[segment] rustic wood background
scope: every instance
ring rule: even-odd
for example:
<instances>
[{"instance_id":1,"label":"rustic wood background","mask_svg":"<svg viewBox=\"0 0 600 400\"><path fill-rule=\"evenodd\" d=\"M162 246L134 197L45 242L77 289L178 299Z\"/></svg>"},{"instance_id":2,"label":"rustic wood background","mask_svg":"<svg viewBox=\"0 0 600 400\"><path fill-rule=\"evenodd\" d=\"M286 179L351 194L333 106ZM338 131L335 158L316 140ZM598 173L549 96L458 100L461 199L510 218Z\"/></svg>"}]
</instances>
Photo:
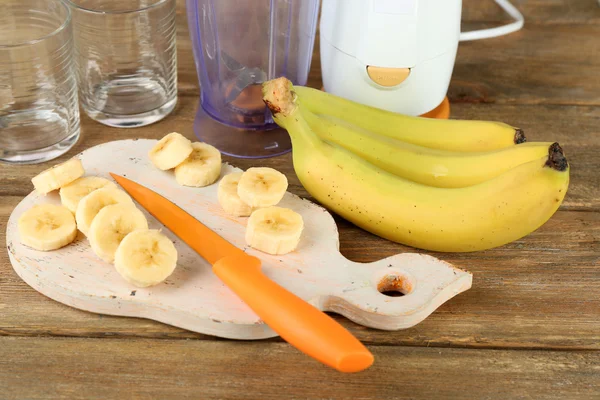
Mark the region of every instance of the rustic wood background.
<instances>
[{"instance_id":1,"label":"rustic wood background","mask_svg":"<svg viewBox=\"0 0 600 400\"><path fill-rule=\"evenodd\" d=\"M474 272L473 289L451 300L421 324L404 331L386 332L363 328L339 317L340 322L367 344L377 358L374 367L357 375L343 375L320 365L278 339L255 342L236 342L197 334L146 320L103 316L75 310L44 297L23 283L11 269L6 250L0 250L0 399L183 398L224 399L335 399L510 399L600 399L600 389L600 129L600 8L596 0L513 0L526 16L525 29L510 36L461 44L450 91L453 118L500 120L523 127L531 140L561 142L572 165L570 190L562 207L545 226L523 239L497 249L471 254L433 254ZM158 138L174 130L193 138L192 124L199 96L183 0L178 0L179 103L172 115L158 124L134 130L109 129L82 115L82 140L67 157L102 142L131 137ZM22 166L0 165L0 243L5 241L5 227L12 209L32 188L29 179L48 165ZM338 219L342 253L352 260L368 262L411 249L379 239ZM508 20L493 1L464 0L463 29L494 26ZM288 175L291 192L309 197L294 175L290 155L264 160L226 159L242 168L258 165L275 167ZM309 86L320 87L318 41L315 48Z\"/></svg>"}]
</instances>

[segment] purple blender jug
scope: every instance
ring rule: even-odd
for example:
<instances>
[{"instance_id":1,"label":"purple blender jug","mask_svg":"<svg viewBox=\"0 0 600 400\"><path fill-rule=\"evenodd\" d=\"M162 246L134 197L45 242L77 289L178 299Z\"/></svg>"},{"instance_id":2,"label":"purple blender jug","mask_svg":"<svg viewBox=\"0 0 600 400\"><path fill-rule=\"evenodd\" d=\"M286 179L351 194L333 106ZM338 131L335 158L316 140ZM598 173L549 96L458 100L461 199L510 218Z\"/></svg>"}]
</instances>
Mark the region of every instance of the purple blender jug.
<instances>
[{"instance_id":1,"label":"purple blender jug","mask_svg":"<svg viewBox=\"0 0 600 400\"><path fill-rule=\"evenodd\" d=\"M288 133L276 127L267 108L262 101L261 82L284 75L296 85L306 85L312 56L319 4L319 0L187 0L188 21L197 71L201 89L201 99L195 123L195 131L199 139L213 145L226 154L243 157L259 158L282 154L292 149Z\"/></svg>"}]
</instances>

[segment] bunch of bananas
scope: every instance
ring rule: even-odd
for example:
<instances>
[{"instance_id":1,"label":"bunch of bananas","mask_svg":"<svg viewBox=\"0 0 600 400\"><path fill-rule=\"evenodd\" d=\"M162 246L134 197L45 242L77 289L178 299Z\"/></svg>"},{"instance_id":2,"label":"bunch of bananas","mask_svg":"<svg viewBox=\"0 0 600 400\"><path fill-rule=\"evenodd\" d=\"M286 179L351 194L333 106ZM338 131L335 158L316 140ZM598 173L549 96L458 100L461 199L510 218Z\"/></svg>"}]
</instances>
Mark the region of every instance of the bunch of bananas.
<instances>
[{"instance_id":1,"label":"bunch of bananas","mask_svg":"<svg viewBox=\"0 0 600 400\"><path fill-rule=\"evenodd\" d=\"M363 229L390 240L423 249L447 252L479 251L503 245L527 235L545 223L559 207L567 191L569 180L569 165L558 143L526 143L523 131L502 123L481 121L437 120L404 116L365 106L314 89L293 86L287 78L279 78L263 84L263 99L272 112L276 123L288 131L292 140L294 169L305 189L320 203Z\"/></svg>"}]
</instances>

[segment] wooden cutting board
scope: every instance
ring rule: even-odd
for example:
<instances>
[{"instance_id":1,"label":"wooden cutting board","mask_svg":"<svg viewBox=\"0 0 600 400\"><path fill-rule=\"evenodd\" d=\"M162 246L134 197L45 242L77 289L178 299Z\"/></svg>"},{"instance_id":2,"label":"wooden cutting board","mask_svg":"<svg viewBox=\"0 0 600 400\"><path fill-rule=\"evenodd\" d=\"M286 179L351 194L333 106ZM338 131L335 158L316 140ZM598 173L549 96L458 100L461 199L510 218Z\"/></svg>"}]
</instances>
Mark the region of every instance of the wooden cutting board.
<instances>
[{"instance_id":1,"label":"wooden cutting board","mask_svg":"<svg viewBox=\"0 0 600 400\"><path fill-rule=\"evenodd\" d=\"M246 247L244 239L246 219L227 216L217 203L217 184L202 189L178 186L171 171L161 171L152 166L146 154L157 141L140 139L110 142L91 148L79 155L88 174L110 179L109 172L117 173L148 187L174 202L235 245L260 258L266 275L321 310L339 313L357 323L370 327L388 330L408 328L420 322L447 300L471 287L472 274L430 256L409 253L401 254L369 264L355 263L340 255L337 227L329 212L315 204L287 192L279 206L290 208L301 214L305 223L305 229L297 251L283 256L271 256ZM105 314L147 318L201 333L235 339L259 339L277 336L271 329L212 273L211 266L146 212L150 228L160 228L174 241L179 253L178 267L166 281L154 287L142 289L134 287L122 279L113 266L96 257L82 233L71 245L53 252L35 251L20 244L16 222L20 215L35 204L60 203L58 192L43 196L33 191L14 209L7 226L7 248L13 268L22 279L37 291L57 301L79 309ZM395 291L405 293L399 297L386 296L382 291ZM224 164L222 175L240 170Z\"/></svg>"}]
</instances>

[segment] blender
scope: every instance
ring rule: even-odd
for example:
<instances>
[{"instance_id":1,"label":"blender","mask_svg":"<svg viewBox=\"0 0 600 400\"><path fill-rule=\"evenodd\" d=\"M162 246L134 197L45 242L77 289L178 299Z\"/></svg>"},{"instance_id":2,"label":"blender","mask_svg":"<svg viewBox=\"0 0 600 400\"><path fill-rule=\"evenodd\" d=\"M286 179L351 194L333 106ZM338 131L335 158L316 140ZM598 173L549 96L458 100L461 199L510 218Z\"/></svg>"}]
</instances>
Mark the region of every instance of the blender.
<instances>
[{"instance_id":1,"label":"blender","mask_svg":"<svg viewBox=\"0 0 600 400\"><path fill-rule=\"evenodd\" d=\"M262 82L284 75L296 85L306 85L312 56L320 0L187 0L188 21L197 71L201 89L201 97L194 125L196 137L218 148L222 153L238 157L257 158L279 155L291 151L291 143L287 132L277 127L262 100Z\"/></svg>"}]
</instances>

